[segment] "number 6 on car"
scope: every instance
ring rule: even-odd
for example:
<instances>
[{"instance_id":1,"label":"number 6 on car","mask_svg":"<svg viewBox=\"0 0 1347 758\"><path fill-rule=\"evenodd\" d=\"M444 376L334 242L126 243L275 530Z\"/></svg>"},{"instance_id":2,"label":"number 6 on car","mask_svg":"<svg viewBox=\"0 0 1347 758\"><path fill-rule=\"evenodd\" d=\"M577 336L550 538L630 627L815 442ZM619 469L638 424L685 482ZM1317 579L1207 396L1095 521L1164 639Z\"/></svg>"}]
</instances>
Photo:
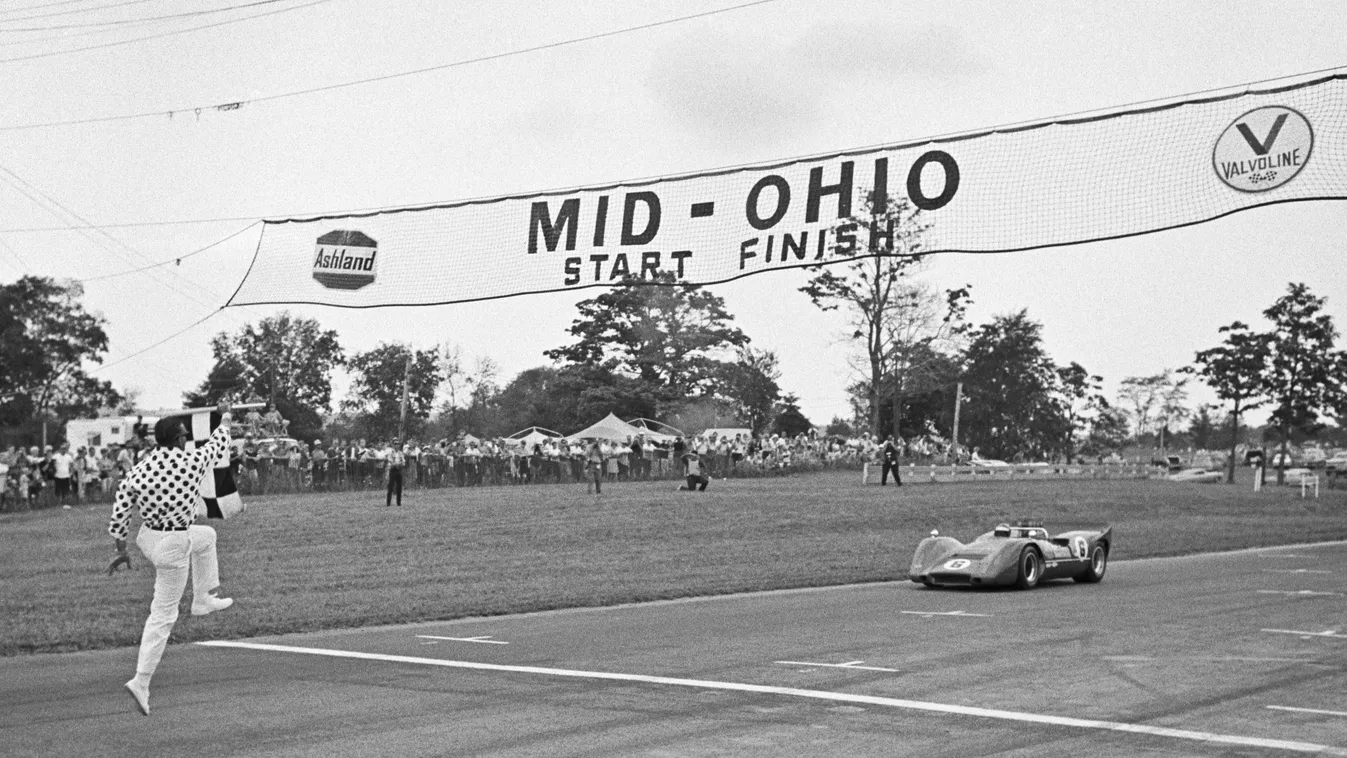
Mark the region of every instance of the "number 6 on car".
<instances>
[{"instance_id":1,"label":"number 6 on car","mask_svg":"<svg viewBox=\"0 0 1347 758\"><path fill-rule=\"evenodd\" d=\"M998 586L1011 585L1023 589L1033 588L1041 581L1068 578L1084 583L1096 583L1103 579L1112 542L1111 526L1096 530L1074 530L1053 536L1038 522L1021 522L1012 525L1001 524L966 545L936 532L919 544L912 560L909 575L911 581L930 587L943 586Z\"/></svg>"}]
</instances>

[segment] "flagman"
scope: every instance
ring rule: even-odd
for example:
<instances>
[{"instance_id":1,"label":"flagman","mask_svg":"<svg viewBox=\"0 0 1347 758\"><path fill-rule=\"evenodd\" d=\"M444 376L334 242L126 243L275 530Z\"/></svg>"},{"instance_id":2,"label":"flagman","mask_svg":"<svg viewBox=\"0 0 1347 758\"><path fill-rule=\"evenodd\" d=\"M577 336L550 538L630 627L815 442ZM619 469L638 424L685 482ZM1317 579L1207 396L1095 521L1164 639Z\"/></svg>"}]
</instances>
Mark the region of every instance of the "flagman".
<instances>
[{"instance_id":1,"label":"flagman","mask_svg":"<svg viewBox=\"0 0 1347 758\"><path fill-rule=\"evenodd\" d=\"M215 530L195 523L199 483L230 446L230 402L223 399L217 407L222 420L205 445L195 450L185 449L189 434L182 417L168 416L156 422L154 434L157 447L140 461L118 487L109 532L115 540L118 554L109 570L113 570L120 561L129 564L126 541L132 508L138 508L142 523L135 544L155 568L155 586L150 611L142 636L136 676L124 685L142 714L149 715L149 686L179 613L178 608L190 572L193 582L192 615L203 615L230 607L232 599L215 597L212 593L219 585Z\"/></svg>"}]
</instances>

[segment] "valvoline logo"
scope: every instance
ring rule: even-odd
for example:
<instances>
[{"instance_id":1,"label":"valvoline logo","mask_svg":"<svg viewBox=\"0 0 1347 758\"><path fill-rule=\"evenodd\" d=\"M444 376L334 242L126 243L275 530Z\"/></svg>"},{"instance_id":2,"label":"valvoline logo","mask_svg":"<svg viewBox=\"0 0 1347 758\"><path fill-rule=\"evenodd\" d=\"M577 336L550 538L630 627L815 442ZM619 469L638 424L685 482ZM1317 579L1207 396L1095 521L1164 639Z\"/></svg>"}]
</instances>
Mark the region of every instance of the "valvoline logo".
<instances>
[{"instance_id":1,"label":"valvoline logo","mask_svg":"<svg viewBox=\"0 0 1347 758\"><path fill-rule=\"evenodd\" d=\"M358 289L374 282L377 274L377 242L360 231L346 230L334 230L319 237L316 242L316 255L312 269L313 278L328 288L341 289Z\"/></svg>"},{"instance_id":2,"label":"valvoline logo","mask_svg":"<svg viewBox=\"0 0 1347 758\"><path fill-rule=\"evenodd\" d=\"M1230 187L1242 192L1261 193L1280 187L1298 175L1310 158L1313 146L1313 131L1307 118L1298 111L1284 106L1266 106L1245 113L1226 128L1219 138L1213 151L1213 166L1219 178Z\"/></svg>"}]
</instances>

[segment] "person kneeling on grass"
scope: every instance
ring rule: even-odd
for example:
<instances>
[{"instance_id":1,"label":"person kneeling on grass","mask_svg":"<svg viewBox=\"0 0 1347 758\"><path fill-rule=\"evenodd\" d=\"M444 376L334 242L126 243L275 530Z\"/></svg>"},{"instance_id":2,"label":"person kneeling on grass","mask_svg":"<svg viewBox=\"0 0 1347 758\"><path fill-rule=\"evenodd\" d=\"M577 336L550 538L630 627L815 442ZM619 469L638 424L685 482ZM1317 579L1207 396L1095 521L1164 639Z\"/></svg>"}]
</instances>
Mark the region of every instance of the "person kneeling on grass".
<instances>
[{"instance_id":1,"label":"person kneeling on grass","mask_svg":"<svg viewBox=\"0 0 1347 758\"><path fill-rule=\"evenodd\" d=\"M686 485L680 486L680 490L690 491L694 490L705 491L709 483L709 478L702 473L700 458L696 450L689 450L682 458L686 473Z\"/></svg>"}]
</instances>

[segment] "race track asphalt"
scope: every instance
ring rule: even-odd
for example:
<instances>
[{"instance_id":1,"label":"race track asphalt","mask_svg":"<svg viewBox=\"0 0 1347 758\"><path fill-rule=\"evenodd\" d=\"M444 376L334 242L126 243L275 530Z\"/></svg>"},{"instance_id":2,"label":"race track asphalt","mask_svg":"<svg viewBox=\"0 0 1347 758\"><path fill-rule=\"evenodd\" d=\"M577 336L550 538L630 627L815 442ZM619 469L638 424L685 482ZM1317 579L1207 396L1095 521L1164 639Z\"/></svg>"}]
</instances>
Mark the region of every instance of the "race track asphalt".
<instances>
[{"instance_id":1,"label":"race track asphalt","mask_svg":"<svg viewBox=\"0 0 1347 758\"><path fill-rule=\"evenodd\" d=\"M150 717L141 716L120 687L135 669L135 649L0 658L0 756L176 756L660 756L1027 756L1087 754L1092 756L1347 755L1347 542L1115 563L1099 586L1055 581L1032 591L930 590L905 582L779 592L201 644L171 645L153 685ZM248 613L242 598L228 613ZM209 617L178 622L209 624Z\"/></svg>"}]
</instances>

